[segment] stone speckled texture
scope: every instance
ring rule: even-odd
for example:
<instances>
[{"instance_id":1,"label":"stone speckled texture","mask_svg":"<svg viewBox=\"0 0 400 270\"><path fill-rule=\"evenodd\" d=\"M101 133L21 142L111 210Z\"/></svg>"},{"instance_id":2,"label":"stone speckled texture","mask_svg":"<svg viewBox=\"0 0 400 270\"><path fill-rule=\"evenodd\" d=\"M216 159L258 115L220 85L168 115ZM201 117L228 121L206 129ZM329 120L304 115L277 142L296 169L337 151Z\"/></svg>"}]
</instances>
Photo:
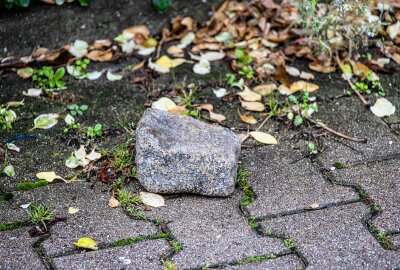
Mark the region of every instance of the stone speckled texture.
<instances>
[{"instance_id":1,"label":"stone speckled texture","mask_svg":"<svg viewBox=\"0 0 400 270\"><path fill-rule=\"evenodd\" d=\"M327 182L315 166L306 158L302 158L303 153L290 148L293 143L281 139L279 145L258 147L247 150L243 150L243 158L244 166L250 173L248 180L254 191L257 199L251 204L247 208L252 216L257 217L263 217L306 209L310 204L318 203L320 208L335 203L346 201L353 201L358 199L357 194L350 188L334 185ZM308 144L303 141L303 145Z\"/></svg>"},{"instance_id":2,"label":"stone speckled texture","mask_svg":"<svg viewBox=\"0 0 400 270\"><path fill-rule=\"evenodd\" d=\"M145 221L132 220L119 208L115 209L108 206L108 201L111 195L108 191L102 192L102 184L99 184L94 187L87 183L81 183L77 182L72 184L59 183L40 188L30 192L20 192L16 194L15 199L18 204L33 202L43 204L50 208L56 217L67 217L66 222L57 222L50 230L51 236L41 244L46 255L51 256L56 256L70 252L75 252L79 250L73 245L80 237L89 237L93 239L100 245L110 244L118 240L128 238L134 238L138 236L148 236L158 233L157 228L149 222ZM80 209L76 214L68 214L68 208L71 206Z\"/></svg>"},{"instance_id":3,"label":"stone speckled texture","mask_svg":"<svg viewBox=\"0 0 400 270\"><path fill-rule=\"evenodd\" d=\"M240 143L238 138L231 130L218 126L210 125L187 116L166 112L155 109L149 109L144 114L137 126L136 152L137 176L142 185L149 191L159 193L193 193L211 196L228 196L233 193L236 179L237 163L240 153Z\"/></svg>"},{"instance_id":4,"label":"stone speckled texture","mask_svg":"<svg viewBox=\"0 0 400 270\"><path fill-rule=\"evenodd\" d=\"M87 270L99 269L104 270L111 270L124 269L126 270L135 269L164 270L161 260L171 251L168 244L165 240L154 240L152 241L145 241L132 245L119 247L96 251L94 251L57 258L53 260L54 267L59 270L63 269L68 270L72 269Z\"/></svg>"},{"instance_id":5,"label":"stone speckled texture","mask_svg":"<svg viewBox=\"0 0 400 270\"><path fill-rule=\"evenodd\" d=\"M45 270L46 268L39 257L31 246L39 239L35 238L30 238L26 228L16 229L18 230L4 231L0 231L0 270Z\"/></svg>"},{"instance_id":6,"label":"stone speckled texture","mask_svg":"<svg viewBox=\"0 0 400 270\"><path fill-rule=\"evenodd\" d=\"M369 210L363 203L355 203L346 205L281 217L263 221L262 224L264 230L268 230L292 238L297 244L297 248L308 261L310 266L306 269L350 269L354 270L377 269L395 269L400 266L400 253L383 249L372 235L365 227L362 221Z\"/></svg>"},{"instance_id":7,"label":"stone speckled texture","mask_svg":"<svg viewBox=\"0 0 400 270\"><path fill-rule=\"evenodd\" d=\"M390 161L370 163L365 165L361 165L334 171L334 175L339 182L353 184L360 186L369 194L371 199L380 206L381 212L372 222L380 230L387 232L400 232L400 160L390 160Z\"/></svg>"}]
</instances>

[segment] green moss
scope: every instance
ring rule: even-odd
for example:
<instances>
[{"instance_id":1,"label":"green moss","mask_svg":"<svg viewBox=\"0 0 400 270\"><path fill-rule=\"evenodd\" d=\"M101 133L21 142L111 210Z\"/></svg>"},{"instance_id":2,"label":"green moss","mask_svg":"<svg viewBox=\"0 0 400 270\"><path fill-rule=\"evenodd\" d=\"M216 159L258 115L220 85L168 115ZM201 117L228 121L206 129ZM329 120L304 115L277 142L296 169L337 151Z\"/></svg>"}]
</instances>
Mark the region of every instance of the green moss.
<instances>
[{"instance_id":1,"label":"green moss","mask_svg":"<svg viewBox=\"0 0 400 270\"><path fill-rule=\"evenodd\" d=\"M114 247L130 245L141 241L145 240L145 238L140 236L139 237L123 239L115 241L112 245Z\"/></svg>"},{"instance_id":2,"label":"green moss","mask_svg":"<svg viewBox=\"0 0 400 270\"><path fill-rule=\"evenodd\" d=\"M148 237L151 239L161 239L170 238L171 236L171 234L169 233L162 233Z\"/></svg>"},{"instance_id":3,"label":"green moss","mask_svg":"<svg viewBox=\"0 0 400 270\"><path fill-rule=\"evenodd\" d=\"M176 252L178 252L182 250L182 244L175 240L174 239L171 243L171 248Z\"/></svg>"},{"instance_id":4,"label":"green moss","mask_svg":"<svg viewBox=\"0 0 400 270\"><path fill-rule=\"evenodd\" d=\"M27 225L27 222L25 221L15 221L11 222L0 224L0 231L3 231L16 229L21 227Z\"/></svg>"},{"instance_id":5,"label":"green moss","mask_svg":"<svg viewBox=\"0 0 400 270\"><path fill-rule=\"evenodd\" d=\"M237 173L237 184L239 187L243 192L245 196L245 197L240 203L241 206L247 206L251 204L255 199L255 197L253 191L252 191L247 179L249 176L250 175L248 171L240 167Z\"/></svg>"},{"instance_id":6,"label":"green moss","mask_svg":"<svg viewBox=\"0 0 400 270\"><path fill-rule=\"evenodd\" d=\"M296 243L293 239L287 238L288 239L284 239L284 243L285 247L287 247L289 249L294 249L296 247Z\"/></svg>"},{"instance_id":7,"label":"green moss","mask_svg":"<svg viewBox=\"0 0 400 270\"><path fill-rule=\"evenodd\" d=\"M345 165L344 164L339 162L335 162L333 165L333 167L337 169L341 169L345 168Z\"/></svg>"},{"instance_id":8,"label":"green moss","mask_svg":"<svg viewBox=\"0 0 400 270\"><path fill-rule=\"evenodd\" d=\"M16 187L17 190L21 191L25 191L32 190L39 187L46 186L50 183L45 180L38 180L40 181L30 182L23 182L19 183Z\"/></svg>"},{"instance_id":9,"label":"green moss","mask_svg":"<svg viewBox=\"0 0 400 270\"><path fill-rule=\"evenodd\" d=\"M271 254L267 255L257 256L246 258L247 259L237 260L236 263L239 264L243 264L259 262L269 259L275 259L277 255Z\"/></svg>"},{"instance_id":10,"label":"green moss","mask_svg":"<svg viewBox=\"0 0 400 270\"><path fill-rule=\"evenodd\" d=\"M256 229L260 228L261 225L260 224L257 220L253 219L249 219L248 221L248 225L249 224L251 228Z\"/></svg>"}]
</instances>

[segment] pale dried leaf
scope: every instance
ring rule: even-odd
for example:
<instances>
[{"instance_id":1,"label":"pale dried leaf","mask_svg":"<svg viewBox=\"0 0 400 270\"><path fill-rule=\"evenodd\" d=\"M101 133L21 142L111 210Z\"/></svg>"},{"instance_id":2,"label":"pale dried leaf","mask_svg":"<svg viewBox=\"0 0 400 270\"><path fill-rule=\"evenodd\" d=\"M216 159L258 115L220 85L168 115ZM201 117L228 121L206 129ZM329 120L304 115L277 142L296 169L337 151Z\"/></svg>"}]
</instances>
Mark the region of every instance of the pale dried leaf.
<instances>
[{"instance_id":1,"label":"pale dried leaf","mask_svg":"<svg viewBox=\"0 0 400 270\"><path fill-rule=\"evenodd\" d=\"M142 200L143 204L153 207L160 207L165 206L165 202L164 198L160 195L152 193L146 192L140 192L140 196Z\"/></svg>"},{"instance_id":2,"label":"pale dried leaf","mask_svg":"<svg viewBox=\"0 0 400 270\"><path fill-rule=\"evenodd\" d=\"M256 131L248 133L253 137L253 138L259 142L263 143L264 144L277 144L277 141L274 136L271 135L267 133Z\"/></svg>"},{"instance_id":3,"label":"pale dried leaf","mask_svg":"<svg viewBox=\"0 0 400 270\"><path fill-rule=\"evenodd\" d=\"M245 109L251 111L261 112L265 110L265 106L260 102L254 101L256 102L241 101L241 106Z\"/></svg>"},{"instance_id":4,"label":"pale dried leaf","mask_svg":"<svg viewBox=\"0 0 400 270\"><path fill-rule=\"evenodd\" d=\"M373 106L370 107L370 109L375 115L379 117L383 117L390 116L394 114L396 110L395 106L388 100L385 98L378 98L376 102Z\"/></svg>"}]
</instances>

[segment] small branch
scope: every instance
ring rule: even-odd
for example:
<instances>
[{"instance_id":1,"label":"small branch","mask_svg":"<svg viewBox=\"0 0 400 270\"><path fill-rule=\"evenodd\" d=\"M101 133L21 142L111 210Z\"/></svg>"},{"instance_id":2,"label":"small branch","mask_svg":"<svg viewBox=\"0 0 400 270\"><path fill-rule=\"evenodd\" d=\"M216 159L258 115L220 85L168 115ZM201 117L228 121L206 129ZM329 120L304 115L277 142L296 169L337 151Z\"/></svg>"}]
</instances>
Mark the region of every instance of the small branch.
<instances>
[{"instance_id":1,"label":"small branch","mask_svg":"<svg viewBox=\"0 0 400 270\"><path fill-rule=\"evenodd\" d=\"M271 115L268 115L260 125L255 131L259 131L271 117ZM249 133L244 137L242 138L241 143L243 143L246 139L250 137Z\"/></svg>"},{"instance_id":2,"label":"small branch","mask_svg":"<svg viewBox=\"0 0 400 270\"><path fill-rule=\"evenodd\" d=\"M342 72L343 73L346 80L352 89L363 103L366 106L370 106L370 105L356 88L352 82L351 81L346 74L341 62L336 52L336 61L338 64Z\"/></svg>"},{"instance_id":3,"label":"small branch","mask_svg":"<svg viewBox=\"0 0 400 270\"><path fill-rule=\"evenodd\" d=\"M360 142L367 143L368 138L360 139L362 138L351 137L340 132L334 130L323 123L319 121L317 121L307 118L308 121L313 124L324 129L333 134L344 139L356 142Z\"/></svg>"}]
</instances>

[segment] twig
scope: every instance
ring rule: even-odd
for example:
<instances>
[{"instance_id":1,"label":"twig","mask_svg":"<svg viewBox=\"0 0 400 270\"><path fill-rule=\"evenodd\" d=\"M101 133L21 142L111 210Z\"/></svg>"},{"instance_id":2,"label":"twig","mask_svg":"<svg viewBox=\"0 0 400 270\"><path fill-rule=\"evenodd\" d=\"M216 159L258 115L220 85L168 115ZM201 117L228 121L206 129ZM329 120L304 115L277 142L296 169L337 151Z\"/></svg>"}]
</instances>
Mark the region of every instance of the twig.
<instances>
[{"instance_id":1,"label":"twig","mask_svg":"<svg viewBox=\"0 0 400 270\"><path fill-rule=\"evenodd\" d=\"M319 121L315 121L311 119L307 118L307 120L313 124L326 130L337 136L342 138L348 140L356 142L361 142L365 143L367 142L367 138L361 139L362 138L351 137L340 132L334 130L323 123Z\"/></svg>"},{"instance_id":2,"label":"twig","mask_svg":"<svg viewBox=\"0 0 400 270\"><path fill-rule=\"evenodd\" d=\"M270 115L268 115L260 125L255 131L259 131L271 117L271 113ZM249 132L246 136L241 139L241 143L243 143L246 139L250 137L250 136Z\"/></svg>"},{"instance_id":3,"label":"twig","mask_svg":"<svg viewBox=\"0 0 400 270\"><path fill-rule=\"evenodd\" d=\"M366 106L370 106L369 101L368 103L359 91L358 91L347 75L337 54L336 52L336 60L342 72L343 73L346 80L352 89L363 103Z\"/></svg>"}]
</instances>

